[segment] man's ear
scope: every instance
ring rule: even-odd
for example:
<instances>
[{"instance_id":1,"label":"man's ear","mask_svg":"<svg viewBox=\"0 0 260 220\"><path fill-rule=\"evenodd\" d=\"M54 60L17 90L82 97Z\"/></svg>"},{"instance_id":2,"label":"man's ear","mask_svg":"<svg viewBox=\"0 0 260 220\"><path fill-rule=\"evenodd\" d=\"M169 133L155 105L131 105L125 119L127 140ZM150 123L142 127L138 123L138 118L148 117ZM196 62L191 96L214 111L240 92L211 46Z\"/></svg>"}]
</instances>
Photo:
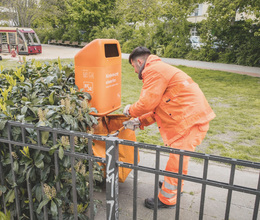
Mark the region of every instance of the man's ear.
<instances>
[{"instance_id":1,"label":"man's ear","mask_svg":"<svg viewBox=\"0 0 260 220\"><path fill-rule=\"evenodd\" d=\"M137 58L137 62L139 66L142 66L143 62L143 60L139 58L138 60Z\"/></svg>"}]
</instances>

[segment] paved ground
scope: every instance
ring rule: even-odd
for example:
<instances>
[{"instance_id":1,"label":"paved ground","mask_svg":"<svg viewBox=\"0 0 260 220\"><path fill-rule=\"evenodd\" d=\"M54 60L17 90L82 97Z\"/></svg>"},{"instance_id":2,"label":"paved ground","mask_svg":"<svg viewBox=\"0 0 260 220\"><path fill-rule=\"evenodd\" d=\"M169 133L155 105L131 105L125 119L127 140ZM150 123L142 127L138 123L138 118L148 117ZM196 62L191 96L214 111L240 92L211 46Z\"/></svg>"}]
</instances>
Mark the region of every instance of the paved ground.
<instances>
[{"instance_id":1,"label":"paved ground","mask_svg":"<svg viewBox=\"0 0 260 220\"><path fill-rule=\"evenodd\" d=\"M225 71L248 75L256 77L260 77L260 68L256 67L252 67L237 65L230 64L216 63L207 62L199 61L194 61L181 59L163 58L162 59L162 60L170 64L178 66L179 65L204 69L209 69ZM67 47L63 46L47 45L42 45L43 49L43 53L41 54L36 55L26 56L27 59L57 59L58 57L63 58L74 58L74 57L81 48ZM11 59L15 61L19 61L19 57L13 58L12 59L10 54L0 54L3 58L4 59ZM122 54L122 58L124 59L128 59L129 54Z\"/></svg>"},{"instance_id":2,"label":"paved ground","mask_svg":"<svg viewBox=\"0 0 260 220\"><path fill-rule=\"evenodd\" d=\"M237 65L232 64L216 63L207 62L199 61L195 61L179 59L163 58L162 60L170 64L175 65L182 65L190 67L194 67L202 69L220 70L222 71L231 72L235 73L248 75L256 77L260 77L260 68L256 67L252 67Z\"/></svg>"},{"instance_id":3,"label":"paved ground","mask_svg":"<svg viewBox=\"0 0 260 220\"><path fill-rule=\"evenodd\" d=\"M182 59L166 58L162 58L163 61L172 65L178 66L179 65L198 68L203 69L219 70L222 71L231 72L241 74L248 75L256 77L260 77L260 68L258 67L252 67L237 65L230 64L216 63L207 62L199 61L186 60ZM128 59L129 55L130 54L122 54L122 58L127 59Z\"/></svg>"},{"instance_id":4,"label":"paved ground","mask_svg":"<svg viewBox=\"0 0 260 220\"><path fill-rule=\"evenodd\" d=\"M74 58L74 57L81 48L67 47L63 46L59 46L53 45L43 44L42 47L42 54L33 55L27 56L25 56L27 60L32 59L57 59L58 57L63 58ZM12 58L10 54L0 54L1 55L3 59L10 59L15 61L19 61L19 56Z\"/></svg>"},{"instance_id":5,"label":"paved ground","mask_svg":"<svg viewBox=\"0 0 260 220\"><path fill-rule=\"evenodd\" d=\"M194 183L185 181L184 192L181 198L180 220L199 220L201 189L201 184ZM206 193L203 220L222 220L225 216L226 203L228 190L210 186L207 186ZM137 218L139 220L149 220L153 219L153 211L144 207L144 198L153 197L154 187L154 175L148 173L140 172L138 174L138 179ZM255 202L255 196L243 193L233 192L229 220L248 220L253 218L253 210ZM130 173L125 182L119 184L119 219L128 220L133 219L133 175ZM253 188L257 187L259 175L259 170L240 170L236 170L234 184L237 185ZM230 167L223 164L218 164L210 162L208 175L208 179L228 183L230 174ZM142 151L140 154L140 161L139 165L147 167L155 168L155 156L153 152ZM98 205L98 212L95 219L101 220L105 219L106 213L105 193L95 193L95 198L103 202ZM194 176L202 178L203 168L203 163L201 163L190 161L189 166L189 171L188 175ZM175 219L175 209L164 210L158 210L158 220ZM168 155L161 155L161 161L160 168L165 170L165 166L168 159Z\"/></svg>"}]
</instances>

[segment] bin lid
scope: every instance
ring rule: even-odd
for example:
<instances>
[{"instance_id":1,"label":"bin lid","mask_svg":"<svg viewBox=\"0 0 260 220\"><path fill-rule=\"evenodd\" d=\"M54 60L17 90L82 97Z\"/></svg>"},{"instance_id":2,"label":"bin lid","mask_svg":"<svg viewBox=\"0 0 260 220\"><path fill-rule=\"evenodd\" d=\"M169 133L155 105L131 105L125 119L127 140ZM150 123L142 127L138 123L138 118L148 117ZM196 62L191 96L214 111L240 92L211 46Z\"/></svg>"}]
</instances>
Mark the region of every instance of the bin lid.
<instances>
[{"instance_id":1,"label":"bin lid","mask_svg":"<svg viewBox=\"0 0 260 220\"><path fill-rule=\"evenodd\" d=\"M76 54L74 58L75 62L75 66L85 66L100 67L117 64L119 62L121 62L121 52L120 45L118 41L114 39L95 39L84 47Z\"/></svg>"}]
</instances>

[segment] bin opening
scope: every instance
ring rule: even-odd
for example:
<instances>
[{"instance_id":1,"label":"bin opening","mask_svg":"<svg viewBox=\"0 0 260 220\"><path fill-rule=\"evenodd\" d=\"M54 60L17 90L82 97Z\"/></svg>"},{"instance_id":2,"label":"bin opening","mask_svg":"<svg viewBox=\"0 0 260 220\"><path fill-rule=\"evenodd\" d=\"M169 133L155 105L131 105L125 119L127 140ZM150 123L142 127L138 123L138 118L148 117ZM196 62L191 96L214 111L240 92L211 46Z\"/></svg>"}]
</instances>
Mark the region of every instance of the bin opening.
<instances>
[{"instance_id":1,"label":"bin opening","mask_svg":"<svg viewBox=\"0 0 260 220\"><path fill-rule=\"evenodd\" d=\"M117 57L119 56L118 47L117 49L117 44L107 44L103 45L105 46L105 56L106 58L111 57Z\"/></svg>"}]
</instances>

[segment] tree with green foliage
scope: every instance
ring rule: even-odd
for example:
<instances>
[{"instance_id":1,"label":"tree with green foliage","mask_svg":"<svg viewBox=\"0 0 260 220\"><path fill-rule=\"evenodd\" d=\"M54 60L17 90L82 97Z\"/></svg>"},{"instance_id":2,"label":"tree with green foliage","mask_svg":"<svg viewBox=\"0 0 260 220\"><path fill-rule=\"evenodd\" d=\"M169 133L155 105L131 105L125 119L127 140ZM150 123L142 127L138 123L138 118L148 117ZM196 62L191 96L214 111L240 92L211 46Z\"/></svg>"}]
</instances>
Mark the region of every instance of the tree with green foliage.
<instances>
[{"instance_id":1,"label":"tree with green foliage","mask_svg":"<svg viewBox=\"0 0 260 220\"><path fill-rule=\"evenodd\" d=\"M68 33L70 20L69 19L67 15L68 14L67 10L66 1L68 0L47 0L43 1L40 1L40 7L44 9L45 10L42 10L33 24L33 26L39 37L43 43L47 43L49 39L54 39L58 40L63 39L64 33ZM71 33L73 32L69 32L70 36L76 38L74 39L78 39Z\"/></svg>"},{"instance_id":2,"label":"tree with green foliage","mask_svg":"<svg viewBox=\"0 0 260 220\"><path fill-rule=\"evenodd\" d=\"M115 5L115 0L106 1L104 0L87 0L89 1L81 0L67 0L66 3L68 20L70 21L70 28L76 31L81 31L83 40L86 41L90 41L94 39L94 34L100 29L107 27L116 22L113 12Z\"/></svg>"},{"instance_id":3,"label":"tree with green foliage","mask_svg":"<svg viewBox=\"0 0 260 220\"><path fill-rule=\"evenodd\" d=\"M2 2L2 6L9 10L6 14L5 12L5 18L15 24L15 26L26 27L31 27L32 23L37 17L41 10L38 4L38 0L12 0L6 1L8 0L3 0Z\"/></svg>"},{"instance_id":4,"label":"tree with green foliage","mask_svg":"<svg viewBox=\"0 0 260 220\"><path fill-rule=\"evenodd\" d=\"M164 35L161 39L162 44L166 47L164 56L168 57L183 58L190 48L188 47L189 39L190 24L187 20L188 17L194 10L197 6L195 1L172 1L168 0L163 9L163 14L161 15L165 20L159 24L163 26L163 31ZM157 35L159 39L160 39L160 35Z\"/></svg>"},{"instance_id":5,"label":"tree with green foliage","mask_svg":"<svg viewBox=\"0 0 260 220\"><path fill-rule=\"evenodd\" d=\"M260 24L259 20L260 14L260 0L235 0L231 2L227 0L211 0L207 2L209 5L207 18L201 22L196 24L198 32L205 45L198 50L192 49L189 45L190 30L195 24L187 21L187 19L194 11L200 3L206 3L201 0L166 0L162 1L154 0L146 0L142 1L132 0L112 0L108 1L102 0L52 0L38 1L37 5L35 0L3 0L1 4L14 13L7 14L1 13L0 18L8 19L8 15L20 26L34 27L36 31L43 43L47 43L49 39L76 41L85 41L89 42L97 38L114 38L119 40L123 52L129 53L137 46L142 45L147 47L153 52L160 56L180 58L195 59L207 61L216 61L253 66L260 66Z\"/></svg>"},{"instance_id":6,"label":"tree with green foliage","mask_svg":"<svg viewBox=\"0 0 260 220\"><path fill-rule=\"evenodd\" d=\"M191 1L176 2L168 1L161 2L156 0L149 1L139 1L133 0L129 1L123 0L118 0L115 13L119 21L117 26L111 26L108 28L102 30L99 34L103 36L107 34L112 37L118 38L122 46L122 52L130 52L137 46L142 45L148 47L152 52L163 55L164 48L173 40L175 35L177 43L180 39L176 36L187 36L189 31L186 19L188 15L192 10L189 5ZM186 45L187 38L181 44Z\"/></svg>"},{"instance_id":7,"label":"tree with green foliage","mask_svg":"<svg viewBox=\"0 0 260 220\"><path fill-rule=\"evenodd\" d=\"M158 17L160 13L161 7L160 3L156 0L142 1L132 0L128 1L124 0L117 0L117 14L119 21L121 24L121 28L128 30L128 33L131 33L131 36L127 35L127 38L124 39L122 45L122 50L125 52L131 52L136 46L142 45L147 47L152 48L155 43L153 38L156 27L155 23L157 22ZM126 27L125 29L122 24Z\"/></svg>"},{"instance_id":8,"label":"tree with green foliage","mask_svg":"<svg viewBox=\"0 0 260 220\"><path fill-rule=\"evenodd\" d=\"M208 18L202 22L201 30L202 36L207 43L212 46L217 45L220 51L220 61L245 65L260 66L260 40L259 36L260 24L259 20L260 14L260 0L252 0L248 1L244 0L236 0L231 2L227 0L223 0L219 1L215 0L210 0L211 5L208 10Z\"/></svg>"}]
</instances>

